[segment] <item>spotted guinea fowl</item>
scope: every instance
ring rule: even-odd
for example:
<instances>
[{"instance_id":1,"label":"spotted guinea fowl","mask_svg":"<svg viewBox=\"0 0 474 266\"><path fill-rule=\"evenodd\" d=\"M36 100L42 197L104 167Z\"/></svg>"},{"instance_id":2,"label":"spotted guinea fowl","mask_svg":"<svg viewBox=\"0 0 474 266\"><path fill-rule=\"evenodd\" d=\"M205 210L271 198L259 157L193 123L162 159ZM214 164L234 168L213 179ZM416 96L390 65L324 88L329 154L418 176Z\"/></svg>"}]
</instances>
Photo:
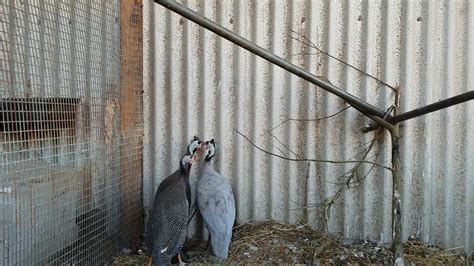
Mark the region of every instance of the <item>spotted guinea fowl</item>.
<instances>
[{"instance_id":1,"label":"spotted guinea fowl","mask_svg":"<svg viewBox=\"0 0 474 266\"><path fill-rule=\"evenodd\" d=\"M215 154L217 148L213 138L212 140L205 142L203 146L205 159L197 183L196 191L198 207L210 236L213 251L217 258L225 260L228 256L229 247L232 237L232 230L236 214L235 201L231 186L228 180L214 169L213 163L211 161Z\"/></svg>"},{"instance_id":2,"label":"spotted guinea fowl","mask_svg":"<svg viewBox=\"0 0 474 266\"><path fill-rule=\"evenodd\" d=\"M180 169L176 171L160 183L154 201L147 227L146 243L147 249L147 254L149 257L148 265L157 265L170 264L173 257L177 255L179 263L182 264L180 253L186 237L187 225L189 217L190 211L191 193L189 181L189 175L192 164L196 158L194 153L200 149L201 145L201 141L196 136L188 146L188 152L183 157L180 162Z\"/></svg>"}]
</instances>

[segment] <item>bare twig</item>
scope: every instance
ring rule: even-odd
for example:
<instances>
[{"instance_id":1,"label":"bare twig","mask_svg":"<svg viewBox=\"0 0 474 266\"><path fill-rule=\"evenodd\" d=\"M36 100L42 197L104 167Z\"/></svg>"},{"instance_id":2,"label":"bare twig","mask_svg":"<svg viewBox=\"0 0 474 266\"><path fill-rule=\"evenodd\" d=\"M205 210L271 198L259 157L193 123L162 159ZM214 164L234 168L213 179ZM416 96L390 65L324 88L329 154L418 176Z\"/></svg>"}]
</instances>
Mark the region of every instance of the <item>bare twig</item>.
<instances>
[{"instance_id":1,"label":"bare twig","mask_svg":"<svg viewBox=\"0 0 474 266\"><path fill-rule=\"evenodd\" d=\"M297 158L300 158L300 156L286 145L279 139L273 134L269 131L267 131L267 135L268 134L274 138L277 142L291 153ZM283 155L284 154L281 149L278 148L278 147L274 147L281 151Z\"/></svg>"},{"instance_id":2,"label":"bare twig","mask_svg":"<svg viewBox=\"0 0 474 266\"><path fill-rule=\"evenodd\" d=\"M372 139L366 142L360 144L360 146L363 146L364 148L358 151L357 152L357 153L347 159L353 159L359 156L360 155L365 154L367 151L368 147L370 147L374 140L373 137ZM366 157L370 159L378 157L379 152L378 154L370 157ZM380 138L376 139L379 140ZM379 151L380 153L380 150Z\"/></svg>"},{"instance_id":3,"label":"bare twig","mask_svg":"<svg viewBox=\"0 0 474 266\"><path fill-rule=\"evenodd\" d=\"M333 114L332 114L328 116L318 118L304 119L290 118L286 119L268 131L270 132L274 130L284 124L290 121L307 122L315 122L320 121L331 118L343 112L352 107L353 106L347 106L342 109Z\"/></svg>"},{"instance_id":4,"label":"bare twig","mask_svg":"<svg viewBox=\"0 0 474 266\"><path fill-rule=\"evenodd\" d=\"M299 42L312 48L317 50L318 52L323 54L347 66L355 70L360 73L365 75L371 78L377 82L395 91L395 87L370 74L359 69L353 65L346 62L328 53L321 49L307 37L303 34L292 30L290 31L296 34L301 38L303 38L303 40L300 39L296 37L290 35L289 37L294 40ZM307 54L310 55L312 54Z\"/></svg>"},{"instance_id":5,"label":"bare twig","mask_svg":"<svg viewBox=\"0 0 474 266\"><path fill-rule=\"evenodd\" d=\"M330 211L335 202L342 194L346 190L358 187L366 178L373 170L375 165L372 165L370 169L361 177L360 168L362 167L362 163L359 163L341 176L345 177L344 182L332 182L339 186L333 196L329 197L324 201L325 208L325 212L326 226L330 216ZM382 131L375 135L370 144L365 151L364 155L362 157L361 162L367 160L367 156L373 148L375 144L380 138L382 135ZM380 149L375 157L377 159L380 152Z\"/></svg>"},{"instance_id":6,"label":"bare twig","mask_svg":"<svg viewBox=\"0 0 474 266\"><path fill-rule=\"evenodd\" d=\"M289 55L284 58L287 59L288 59L294 56L299 56L303 55L306 56L311 55L309 56L318 55L321 53L319 52L315 53L301 52L300 52L298 53L289 54Z\"/></svg>"},{"instance_id":7,"label":"bare twig","mask_svg":"<svg viewBox=\"0 0 474 266\"><path fill-rule=\"evenodd\" d=\"M358 163L374 165L381 168L391 171L391 168L387 166L370 161L362 160L326 160L318 159L300 158L302 159L290 158L286 157L273 153L262 148L257 145L249 138L236 129L234 129L238 134L244 138L253 146L257 149L269 155L277 157L285 160L299 162L313 162L324 163L343 164L347 164Z\"/></svg>"},{"instance_id":8,"label":"bare twig","mask_svg":"<svg viewBox=\"0 0 474 266\"><path fill-rule=\"evenodd\" d=\"M287 156L287 155L283 150L278 147L273 147L276 149L283 155L281 156Z\"/></svg>"}]
</instances>

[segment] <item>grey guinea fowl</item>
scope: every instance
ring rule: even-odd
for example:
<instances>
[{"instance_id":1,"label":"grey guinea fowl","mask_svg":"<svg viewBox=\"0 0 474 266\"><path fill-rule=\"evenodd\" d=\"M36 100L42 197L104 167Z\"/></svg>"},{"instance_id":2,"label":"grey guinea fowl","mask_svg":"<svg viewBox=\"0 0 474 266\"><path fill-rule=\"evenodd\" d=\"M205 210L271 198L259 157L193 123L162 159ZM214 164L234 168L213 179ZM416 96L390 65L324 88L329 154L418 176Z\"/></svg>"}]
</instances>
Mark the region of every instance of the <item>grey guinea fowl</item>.
<instances>
[{"instance_id":1,"label":"grey guinea fowl","mask_svg":"<svg viewBox=\"0 0 474 266\"><path fill-rule=\"evenodd\" d=\"M217 147L213 139L203 144L205 160L200 173L196 188L198 208L203 218L205 225L209 232L213 251L217 258L225 260L228 256L229 248L232 236L232 230L236 214L235 201L231 186L228 180L215 170L211 161L215 154Z\"/></svg>"},{"instance_id":2,"label":"grey guinea fowl","mask_svg":"<svg viewBox=\"0 0 474 266\"><path fill-rule=\"evenodd\" d=\"M194 153L200 149L201 145L201 141L195 136L188 146L188 153L180 160L180 169L176 171L161 182L157 190L147 226L146 245L149 258L148 264L159 265L170 264L173 257L178 255L178 260L181 265L180 252L183 246L186 236L187 227L190 211L191 193L189 181L189 175L192 163L195 159Z\"/></svg>"}]
</instances>

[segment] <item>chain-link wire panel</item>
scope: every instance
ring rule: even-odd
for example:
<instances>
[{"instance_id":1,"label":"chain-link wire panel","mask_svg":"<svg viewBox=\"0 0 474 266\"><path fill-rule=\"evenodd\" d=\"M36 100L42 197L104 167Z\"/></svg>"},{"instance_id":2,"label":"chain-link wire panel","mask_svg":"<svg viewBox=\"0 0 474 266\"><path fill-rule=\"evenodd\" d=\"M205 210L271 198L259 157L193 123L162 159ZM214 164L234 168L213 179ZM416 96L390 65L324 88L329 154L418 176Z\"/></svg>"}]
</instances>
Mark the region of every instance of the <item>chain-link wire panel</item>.
<instances>
[{"instance_id":1,"label":"chain-link wire panel","mask_svg":"<svg viewBox=\"0 0 474 266\"><path fill-rule=\"evenodd\" d=\"M120 248L137 246L142 230L142 106L141 1L92 0L57 1L53 0L2 0L0 5L0 261L5 265L66 264L105 264Z\"/></svg>"}]
</instances>

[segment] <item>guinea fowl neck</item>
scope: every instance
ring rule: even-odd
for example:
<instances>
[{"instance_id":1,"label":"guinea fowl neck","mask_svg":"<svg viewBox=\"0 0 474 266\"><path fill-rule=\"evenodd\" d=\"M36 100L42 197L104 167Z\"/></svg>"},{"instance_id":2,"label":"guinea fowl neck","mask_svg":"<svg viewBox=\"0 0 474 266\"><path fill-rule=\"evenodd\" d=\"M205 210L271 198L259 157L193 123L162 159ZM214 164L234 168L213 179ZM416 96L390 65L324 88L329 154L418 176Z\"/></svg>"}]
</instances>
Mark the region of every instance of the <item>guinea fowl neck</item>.
<instances>
[{"instance_id":1,"label":"guinea fowl neck","mask_svg":"<svg viewBox=\"0 0 474 266\"><path fill-rule=\"evenodd\" d=\"M188 165L184 174L185 182L188 183L189 183L189 178L191 170L191 165Z\"/></svg>"},{"instance_id":2,"label":"guinea fowl neck","mask_svg":"<svg viewBox=\"0 0 474 266\"><path fill-rule=\"evenodd\" d=\"M192 165L190 164L186 164L185 166L181 165L180 166L180 171L183 173L185 173L189 175Z\"/></svg>"},{"instance_id":3,"label":"guinea fowl neck","mask_svg":"<svg viewBox=\"0 0 474 266\"><path fill-rule=\"evenodd\" d=\"M214 170L214 166L211 160L206 159L203 164L202 170L203 169L205 171Z\"/></svg>"}]
</instances>

